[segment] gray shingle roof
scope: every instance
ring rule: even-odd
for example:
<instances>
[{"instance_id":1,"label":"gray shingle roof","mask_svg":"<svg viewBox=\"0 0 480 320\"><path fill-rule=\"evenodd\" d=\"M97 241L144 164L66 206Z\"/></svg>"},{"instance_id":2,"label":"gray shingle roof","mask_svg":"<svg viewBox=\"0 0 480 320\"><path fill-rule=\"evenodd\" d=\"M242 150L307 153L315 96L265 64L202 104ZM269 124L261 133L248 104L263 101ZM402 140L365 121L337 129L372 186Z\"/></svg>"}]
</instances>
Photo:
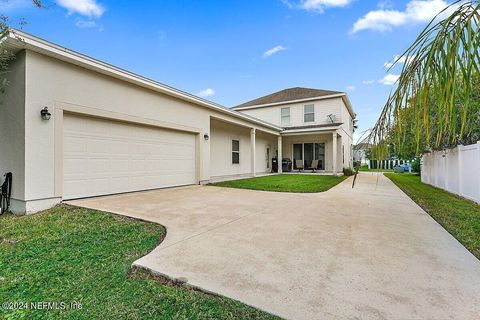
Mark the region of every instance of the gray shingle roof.
<instances>
[{"instance_id":1,"label":"gray shingle roof","mask_svg":"<svg viewBox=\"0 0 480 320\"><path fill-rule=\"evenodd\" d=\"M298 100L312 98L317 97L321 97L336 94L342 94L343 92L310 88L296 87L294 88L289 88L258 98L239 105L233 108L239 108L260 105Z\"/></svg>"}]
</instances>

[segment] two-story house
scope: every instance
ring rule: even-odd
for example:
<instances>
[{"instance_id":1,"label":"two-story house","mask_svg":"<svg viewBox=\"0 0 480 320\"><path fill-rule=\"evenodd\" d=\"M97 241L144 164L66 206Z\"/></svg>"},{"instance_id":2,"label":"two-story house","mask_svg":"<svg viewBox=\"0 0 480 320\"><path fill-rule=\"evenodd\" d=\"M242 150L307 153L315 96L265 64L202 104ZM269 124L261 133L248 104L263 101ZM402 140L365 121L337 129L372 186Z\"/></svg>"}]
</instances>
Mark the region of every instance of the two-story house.
<instances>
[{"instance_id":1,"label":"two-story house","mask_svg":"<svg viewBox=\"0 0 480 320\"><path fill-rule=\"evenodd\" d=\"M315 170L333 174L341 173L343 167L352 167L352 139L354 114L346 93L304 88L287 89L240 105L231 109L90 57L18 30L11 30L0 39L0 43L15 55L3 80L9 83L8 91L0 95L0 176L10 171L13 176L11 206L13 212L26 213L46 209L64 200L161 188L198 184L265 174L273 171L272 159L290 158L294 169Z\"/></svg>"},{"instance_id":2,"label":"two-story house","mask_svg":"<svg viewBox=\"0 0 480 320\"><path fill-rule=\"evenodd\" d=\"M334 91L297 87L283 90L261 97L234 107L233 109L269 123L282 127L281 138L281 144L276 149L276 154L280 153L279 158L288 159L292 162L292 170L318 170L335 174L344 168L353 166L352 147L355 114L346 93Z\"/></svg>"}]
</instances>

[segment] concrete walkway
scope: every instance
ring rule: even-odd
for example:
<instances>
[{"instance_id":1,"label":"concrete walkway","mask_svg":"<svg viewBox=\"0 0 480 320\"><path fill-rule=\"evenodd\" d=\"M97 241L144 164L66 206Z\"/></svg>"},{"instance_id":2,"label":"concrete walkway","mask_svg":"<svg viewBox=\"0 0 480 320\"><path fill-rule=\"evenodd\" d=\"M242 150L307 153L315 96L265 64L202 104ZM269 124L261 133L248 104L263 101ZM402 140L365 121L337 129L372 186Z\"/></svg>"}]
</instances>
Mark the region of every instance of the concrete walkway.
<instances>
[{"instance_id":1,"label":"concrete walkway","mask_svg":"<svg viewBox=\"0 0 480 320\"><path fill-rule=\"evenodd\" d=\"M157 222L167 227L166 240L152 252L133 263L171 278L182 278L190 285L223 295L286 318L303 319L480 319L480 262L429 216L384 176L374 173L361 173L358 178L356 188L351 190L351 178L327 192L316 194L289 194L199 186L146 192L74 201L69 203Z\"/></svg>"}]
</instances>

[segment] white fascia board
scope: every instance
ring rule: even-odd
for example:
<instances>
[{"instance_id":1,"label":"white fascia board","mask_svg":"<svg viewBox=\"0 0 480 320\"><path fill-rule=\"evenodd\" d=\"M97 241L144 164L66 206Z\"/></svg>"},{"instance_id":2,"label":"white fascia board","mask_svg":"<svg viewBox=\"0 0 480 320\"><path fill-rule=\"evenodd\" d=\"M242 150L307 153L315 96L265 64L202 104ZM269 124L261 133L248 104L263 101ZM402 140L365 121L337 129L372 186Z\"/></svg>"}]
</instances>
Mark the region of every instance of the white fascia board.
<instances>
[{"instance_id":1,"label":"white fascia board","mask_svg":"<svg viewBox=\"0 0 480 320\"><path fill-rule=\"evenodd\" d=\"M287 136L291 134L308 133L312 133L328 131L334 131L340 128L340 126L331 126L333 127L317 128L302 129L290 130L286 130L282 131L281 135L283 136Z\"/></svg>"},{"instance_id":2,"label":"white fascia board","mask_svg":"<svg viewBox=\"0 0 480 320\"><path fill-rule=\"evenodd\" d=\"M155 81L109 64L39 38L18 30L11 29L6 37L8 39L1 39L8 45L15 49L26 49L92 70L112 77L138 85L179 99L229 115L233 117L239 118L267 128L273 129L277 131L282 131L281 127L268 123L212 102Z\"/></svg>"},{"instance_id":3,"label":"white fascia board","mask_svg":"<svg viewBox=\"0 0 480 320\"><path fill-rule=\"evenodd\" d=\"M356 114L353 110L352 104L351 103L349 99L347 94L345 94L342 98L353 120L356 116Z\"/></svg>"}]
</instances>

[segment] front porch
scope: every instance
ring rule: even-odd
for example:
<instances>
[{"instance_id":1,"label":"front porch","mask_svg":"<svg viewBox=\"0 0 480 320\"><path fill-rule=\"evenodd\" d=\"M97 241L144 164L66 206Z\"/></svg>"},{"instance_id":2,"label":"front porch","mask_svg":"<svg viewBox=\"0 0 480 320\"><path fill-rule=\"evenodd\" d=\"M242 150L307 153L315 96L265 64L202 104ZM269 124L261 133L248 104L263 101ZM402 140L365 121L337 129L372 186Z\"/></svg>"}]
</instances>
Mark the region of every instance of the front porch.
<instances>
[{"instance_id":1,"label":"front porch","mask_svg":"<svg viewBox=\"0 0 480 320\"><path fill-rule=\"evenodd\" d=\"M282 159L282 166L279 162L279 172L290 173L305 173L335 175L341 173L345 162L344 155L344 147L342 143L342 138L337 129L333 130L321 130L297 132L284 132L279 139L279 145L281 142L281 149L279 146L279 159Z\"/></svg>"}]
</instances>

